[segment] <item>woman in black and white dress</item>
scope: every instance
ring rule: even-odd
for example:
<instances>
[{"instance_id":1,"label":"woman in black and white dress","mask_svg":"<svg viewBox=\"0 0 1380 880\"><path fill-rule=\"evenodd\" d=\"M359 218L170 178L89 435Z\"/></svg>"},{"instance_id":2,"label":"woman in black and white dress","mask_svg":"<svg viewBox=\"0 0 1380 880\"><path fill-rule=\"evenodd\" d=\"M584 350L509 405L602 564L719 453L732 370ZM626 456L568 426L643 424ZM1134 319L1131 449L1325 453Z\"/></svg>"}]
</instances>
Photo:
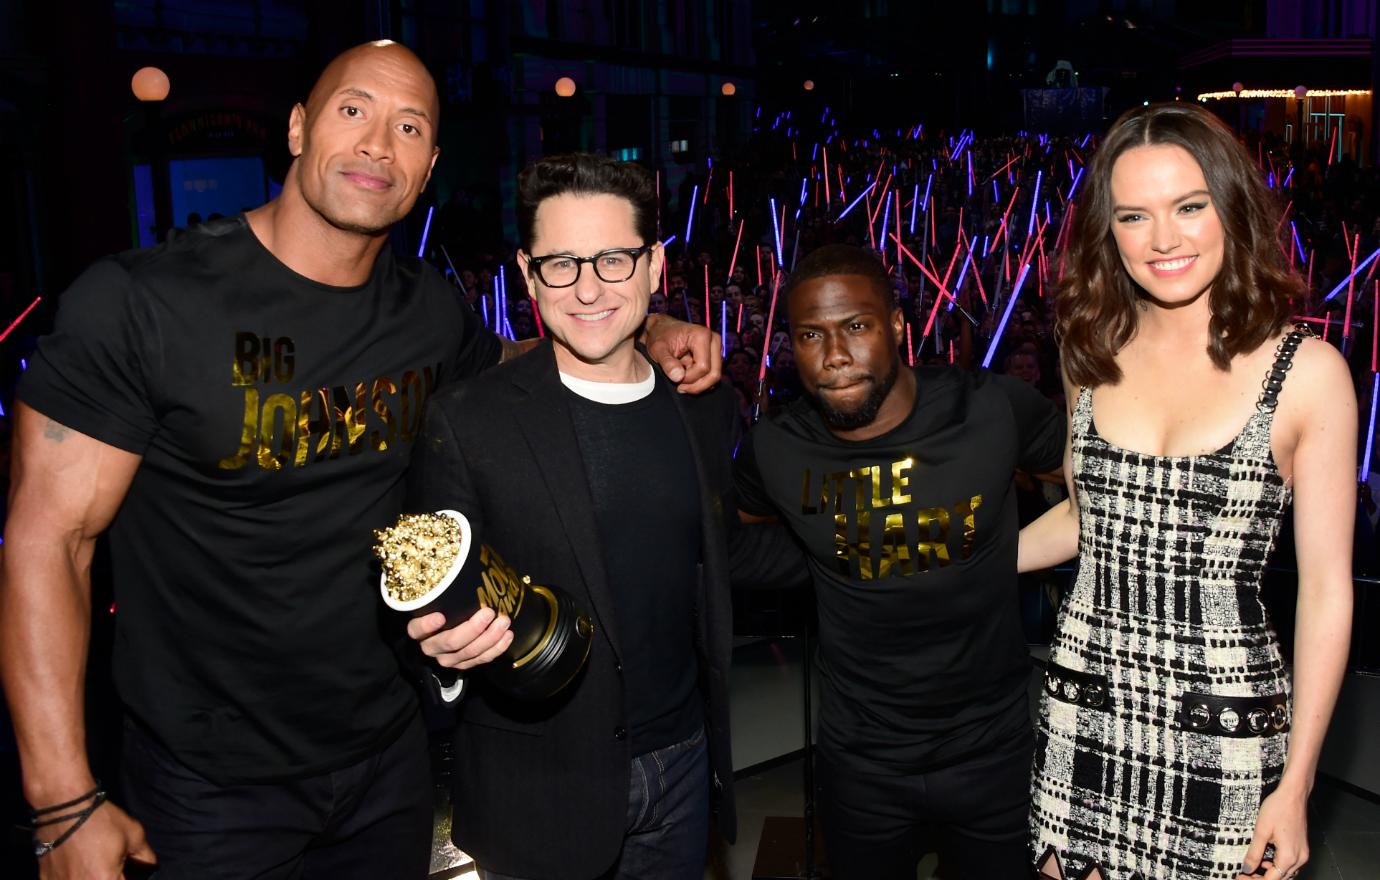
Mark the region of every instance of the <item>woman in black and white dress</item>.
<instances>
[{"instance_id":1,"label":"woman in black and white dress","mask_svg":"<svg viewBox=\"0 0 1380 880\"><path fill-rule=\"evenodd\" d=\"M1041 877L1118 879L1235 878L1260 870L1270 880L1293 877L1307 858L1306 804L1345 665L1351 612L1351 524L1355 495L1356 401L1345 361L1333 347L1289 326L1292 303L1304 303L1305 289L1282 257L1276 236L1279 213L1258 170L1227 128L1200 106L1176 103L1134 110L1116 122L1088 167L1056 306L1071 427L1065 467L1071 497L1021 533L1021 570L1045 568L1079 554L1079 574L1061 609L1042 696L1033 782L1033 859ZM1300 580L1292 677L1259 598L1259 588L1285 509L1293 503Z\"/></svg>"}]
</instances>

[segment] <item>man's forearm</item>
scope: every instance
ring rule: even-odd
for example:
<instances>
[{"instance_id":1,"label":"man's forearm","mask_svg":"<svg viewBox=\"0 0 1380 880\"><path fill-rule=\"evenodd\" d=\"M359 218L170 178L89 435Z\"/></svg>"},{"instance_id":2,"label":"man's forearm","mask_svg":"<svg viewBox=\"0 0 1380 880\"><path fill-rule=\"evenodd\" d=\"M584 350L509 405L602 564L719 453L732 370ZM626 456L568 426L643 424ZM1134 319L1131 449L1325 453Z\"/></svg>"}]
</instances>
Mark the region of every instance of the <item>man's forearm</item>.
<instances>
[{"instance_id":1,"label":"man's forearm","mask_svg":"<svg viewBox=\"0 0 1380 880\"><path fill-rule=\"evenodd\" d=\"M68 554L55 549L40 550L27 542L22 523L12 523L0 571L0 675L11 714L23 771L24 795L31 805L42 807L76 798L93 787L93 777L87 760L84 720L84 684L90 632L89 546Z\"/></svg>"}]
</instances>

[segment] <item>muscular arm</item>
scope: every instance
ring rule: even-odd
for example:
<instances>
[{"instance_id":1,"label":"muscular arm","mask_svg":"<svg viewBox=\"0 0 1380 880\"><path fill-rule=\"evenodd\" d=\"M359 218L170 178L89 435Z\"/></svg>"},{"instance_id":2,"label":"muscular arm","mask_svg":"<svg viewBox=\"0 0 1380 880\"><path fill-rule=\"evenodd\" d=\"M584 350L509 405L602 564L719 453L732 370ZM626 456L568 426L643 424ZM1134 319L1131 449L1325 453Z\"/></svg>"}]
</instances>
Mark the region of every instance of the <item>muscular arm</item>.
<instances>
[{"instance_id":1,"label":"muscular arm","mask_svg":"<svg viewBox=\"0 0 1380 880\"><path fill-rule=\"evenodd\" d=\"M90 568L96 537L107 527L123 499L141 458L71 430L21 403L17 405L8 514L3 559L0 563L0 676L13 719L22 764L24 795L31 805L41 807L75 798L95 786L86 755L83 698L91 613ZM73 839L44 859L45 877L53 866L71 858L99 825L108 827L113 809L101 808Z\"/></svg>"}]
</instances>

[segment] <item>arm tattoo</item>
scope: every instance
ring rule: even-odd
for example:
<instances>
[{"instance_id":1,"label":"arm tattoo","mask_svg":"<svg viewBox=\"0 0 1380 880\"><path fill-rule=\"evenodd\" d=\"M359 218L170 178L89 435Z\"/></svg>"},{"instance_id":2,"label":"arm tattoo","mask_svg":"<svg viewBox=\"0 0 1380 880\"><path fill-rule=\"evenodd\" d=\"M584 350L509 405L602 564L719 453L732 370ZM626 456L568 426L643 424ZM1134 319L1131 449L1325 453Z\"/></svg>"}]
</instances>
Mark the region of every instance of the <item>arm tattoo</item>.
<instances>
[{"instance_id":1,"label":"arm tattoo","mask_svg":"<svg viewBox=\"0 0 1380 880\"><path fill-rule=\"evenodd\" d=\"M43 433L46 439L59 443L63 442L71 432L71 429L51 419L47 419L44 424Z\"/></svg>"}]
</instances>

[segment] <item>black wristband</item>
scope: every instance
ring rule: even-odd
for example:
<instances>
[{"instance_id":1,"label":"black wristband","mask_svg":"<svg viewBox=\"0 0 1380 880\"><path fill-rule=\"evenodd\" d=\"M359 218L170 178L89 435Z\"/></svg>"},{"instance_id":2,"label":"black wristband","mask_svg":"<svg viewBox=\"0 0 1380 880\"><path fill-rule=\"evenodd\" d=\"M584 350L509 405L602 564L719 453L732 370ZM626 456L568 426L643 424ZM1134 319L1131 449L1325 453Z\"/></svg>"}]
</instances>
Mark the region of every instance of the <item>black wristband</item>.
<instances>
[{"instance_id":1,"label":"black wristband","mask_svg":"<svg viewBox=\"0 0 1380 880\"><path fill-rule=\"evenodd\" d=\"M34 852L35 858L41 858L54 850L69 839L90 817L105 802L107 795L103 789L97 789L92 803L79 813L75 814L77 820L60 835L52 841L40 841L34 838Z\"/></svg>"},{"instance_id":2,"label":"black wristband","mask_svg":"<svg viewBox=\"0 0 1380 880\"><path fill-rule=\"evenodd\" d=\"M30 810L30 818L35 821L41 816L75 806L95 797L103 792L100 780L96 778L94 788L81 796L65 802L42 808Z\"/></svg>"}]
</instances>

